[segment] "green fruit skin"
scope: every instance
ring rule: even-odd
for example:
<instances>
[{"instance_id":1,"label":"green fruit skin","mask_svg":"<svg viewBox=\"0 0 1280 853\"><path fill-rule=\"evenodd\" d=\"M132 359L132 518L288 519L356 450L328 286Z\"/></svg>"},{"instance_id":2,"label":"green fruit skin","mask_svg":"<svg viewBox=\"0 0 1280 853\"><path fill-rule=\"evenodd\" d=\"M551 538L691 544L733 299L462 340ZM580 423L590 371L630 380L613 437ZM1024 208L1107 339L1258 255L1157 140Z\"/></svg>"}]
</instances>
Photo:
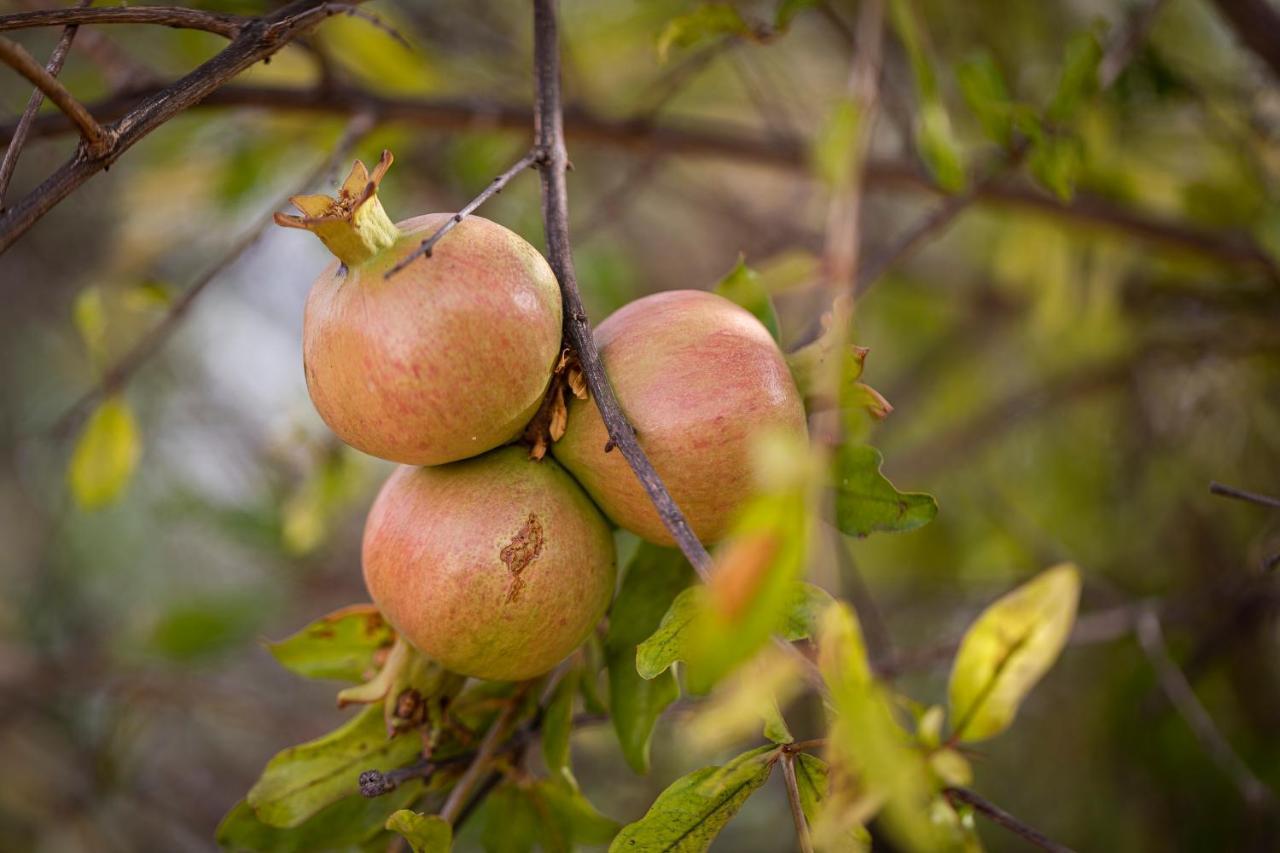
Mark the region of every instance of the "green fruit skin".
<instances>
[{"instance_id":1,"label":"green fruit skin","mask_svg":"<svg viewBox=\"0 0 1280 853\"><path fill-rule=\"evenodd\" d=\"M584 642L604 614L612 598L616 571L613 536L607 522L572 478L552 460L531 461L523 447L507 447L473 459L433 468L400 467L390 476L368 515L363 544L363 567L367 589L387 620L415 647L453 672L484 679L507 681L528 679L547 672Z\"/></svg>"},{"instance_id":2,"label":"green fruit skin","mask_svg":"<svg viewBox=\"0 0 1280 853\"><path fill-rule=\"evenodd\" d=\"M708 544L725 537L736 511L754 491L752 453L755 438L768 430L807 438L806 419L802 400L779 348L763 325L747 311L714 293L687 290L658 293L629 303L602 322L594 334L609 381L645 452L700 540ZM619 451L605 452L608 433L593 401L572 400L564 436L552 446L552 454L572 473L611 520L651 542L666 545L675 544L644 489Z\"/></svg>"},{"instance_id":3,"label":"green fruit skin","mask_svg":"<svg viewBox=\"0 0 1280 853\"><path fill-rule=\"evenodd\" d=\"M555 276L540 253L516 233L474 215L461 222L435 246L431 257L421 257L387 280L383 274L452 216L439 212L399 223L403 234L394 245L349 270L333 263L316 281L307 300L304 321L304 368L311 397L322 418L343 441L371 455L406 464L442 464L481 454L516 438L538 409L548 385L561 342L561 298Z\"/></svg>"}]
</instances>

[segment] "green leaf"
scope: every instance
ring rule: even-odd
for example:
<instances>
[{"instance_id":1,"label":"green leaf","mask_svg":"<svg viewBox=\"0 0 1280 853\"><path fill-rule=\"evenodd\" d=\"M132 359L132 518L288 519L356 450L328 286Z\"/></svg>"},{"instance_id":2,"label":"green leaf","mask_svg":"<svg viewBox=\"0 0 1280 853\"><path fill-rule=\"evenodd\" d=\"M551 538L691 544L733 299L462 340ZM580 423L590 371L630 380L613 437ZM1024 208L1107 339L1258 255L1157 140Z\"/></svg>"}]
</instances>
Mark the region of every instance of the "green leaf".
<instances>
[{"instance_id":1,"label":"green leaf","mask_svg":"<svg viewBox=\"0 0 1280 853\"><path fill-rule=\"evenodd\" d=\"M688 48L718 37L753 35L751 28L733 5L726 3L706 3L691 12L669 20L657 41L657 53L661 62L666 62L672 48Z\"/></svg>"},{"instance_id":2,"label":"green leaf","mask_svg":"<svg viewBox=\"0 0 1280 853\"><path fill-rule=\"evenodd\" d=\"M210 657L242 644L252 636L268 612L270 602L259 592L241 592L206 596L196 600L180 604L165 611L153 627L146 644L150 651L173 660L192 661Z\"/></svg>"},{"instance_id":3,"label":"green leaf","mask_svg":"<svg viewBox=\"0 0 1280 853\"><path fill-rule=\"evenodd\" d=\"M290 829L277 828L261 822L244 800L237 803L220 822L215 835L216 842L223 850L259 853L318 853L329 851L345 853L365 850L366 843L381 837L391 838L384 829L388 816L422 795L422 784L412 781L379 798L368 798L358 795L347 797L328 806L306 821Z\"/></svg>"},{"instance_id":4,"label":"green leaf","mask_svg":"<svg viewBox=\"0 0 1280 853\"><path fill-rule=\"evenodd\" d=\"M473 821L466 828L472 831L472 823L478 832L481 844L486 853L529 853L542 836L542 819L531 800L519 786L511 783L501 785L485 798ZM560 851L564 849L563 838L559 845L543 844L544 850Z\"/></svg>"},{"instance_id":5,"label":"green leaf","mask_svg":"<svg viewBox=\"0 0 1280 853\"><path fill-rule=\"evenodd\" d=\"M833 601L832 596L821 588L809 583L803 583L796 588L792 602L779 633L787 640L792 642L808 638L816 635L821 615Z\"/></svg>"},{"instance_id":6,"label":"green leaf","mask_svg":"<svg viewBox=\"0 0 1280 853\"><path fill-rule=\"evenodd\" d=\"M569 753L574 699L578 691L578 685L582 671L576 667L569 670L557 685L543 717L542 744L544 760L548 769L553 775L560 776L569 767Z\"/></svg>"},{"instance_id":7,"label":"green leaf","mask_svg":"<svg viewBox=\"0 0 1280 853\"><path fill-rule=\"evenodd\" d=\"M401 809L391 815L386 822L386 828L397 833L407 840L414 853L448 853L452 846L452 826L439 815L426 815L407 809Z\"/></svg>"},{"instance_id":8,"label":"green leaf","mask_svg":"<svg viewBox=\"0 0 1280 853\"><path fill-rule=\"evenodd\" d=\"M141 441L134 416L128 404L118 394L105 399L90 417L74 449L69 465L68 474L71 491L77 505L84 510L92 510L104 507L115 501L129 483L141 454Z\"/></svg>"},{"instance_id":9,"label":"green leaf","mask_svg":"<svg viewBox=\"0 0 1280 853\"><path fill-rule=\"evenodd\" d=\"M960 144L953 131L949 115L940 99L921 103L919 110L916 131L916 142L921 157L937 185L948 192L957 192L963 189L967 182L963 155Z\"/></svg>"},{"instance_id":10,"label":"green leaf","mask_svg":"<svg viewBox=\"0 0 1280 853\"><path fill-rule=\"evenodd\" d=\"M850 98L842 98L833 104L816 136L811 155L814 173L835 194L849 192L856 177L856 156L861 125L861 113L857 102Z\"/></svg>"},{"instance_id":11,"label":"green leaf","mask_svg":"<svg viewBox=\"0 0 1280 853\"><path fill-rule=\"evenodd\" d=\"M745 753L722 767L706 767L680 778L660 795L642 819L623 828L608 850L632 853L694 853L707 850L717 835L739 810L752 793L767 781L776 760L776 747L769 746Z\"/></svg>"},{"instance_id":12,"label":"green leaf","mask_svg":"<svg viewBox=\"0 0 1280 853\"><path fill-rule=\"evenodd\" d=\"M545 853L568 853L580 846L606 844L617 834L618 823L599 813L578 790L562 779L544 779L534 783L505 783L486 798L475 818L476 830L469 827L465 834L478 833L484 849L490 853L524 853L533 849L536 843Z\"/></svg>"},{"instance_id":13,"label":"green leaf","mask_svg":"<svg viewBox=\"0 0 1280 853\"><path fill-rule=\"evenodd\" d=\"M774 24L775 30L784 31L788 29L796 15L804 10L818 5L818 0L781 0L775 11Z\"/></svg>"},{"instance_id":14,"label":"green leaf","mask_svg":"<svg viewBox=\"0 0 1280 853\"><path fill-rule=\"evenodd\" d=\"M705 588L696 586L686 589L676 596L654 633L637 647L636 668L641 678L652 679L667 671L672 664L688 655L684 648L688 641L684 633L697 614Z\"/></svg>"},{"instance_id":15,"label":"green leaf","mask_svg":"<svg viewBox=\"0 0 1280 853\"><path fill-rule=\"evenodd\" d=\"M559 836L568 840L570 849L577 845L598 845L610 843L620 830L619 823L599 812L578 789L558 779L539 780L529 791L529 796L534 800L535 806L545 805L550 819L556 826Z\"/></svg>"},{"instance_id":16,"label":"green leaf","mask_svg":"<svg viewBox=\"0 0 1280 853\"><path fill-rule=\"evenodd\" d=\"M338 447L324 456L282 505L282 543L286 552L296 555L308 553L322 543L329 531L332 518L358 490L361 472L354 453L345 447Z\"/></svg>"},{"instance_id":17,"label":"green leaf","mask_svg":"<svg viewBox=\"0 0 1280 853\"><path fill-rule=\"evenodd\" d=\"M78 294L73 305L73 322L84 344L92 364L100 369L106 358L106 329L107 325L105 305L101 288L92 286L85 289Z\"/></svg>"},{"instance_id":18,"label":"green leaf","mask_svg":"<svg viewBox=\"0 0 1280 853\"><path fill-rule=\"evenodd\" d=\"M1013 106L1004 77L992 55L984 50L963 61L957 68L957 77L960 88L967 104L978 120L988 137L1003 146L1010 145L1012 134L1012 114Z\"/></svg>"},{"instance_id":19,"label":"green leaf","mask_svg":"<svg viewBox=\"0 0 1280 853\"><path fill-rule=\"evenodd\" d=\"M866 536L873 532L905 532L919 528L933 520L938 510L936 500L927 493L902 493L880 472L883 460L879 451L869 446L845 444L838 452L835 463L836 495L836 523L840 530L850 536Z\"/></svg>"},{"instance_id":20,"label":"green leaf","mask_svg":"<svg viewBox=\"0 0 1280 853\"><path fill-rule=\"evenodd\" d=\"M1069 201L1074 194L1077 179L1084 166L1084 144L1078 137L1069 135L1046 135L1033 144L1029 156L1028 165L1036 181L1065 201Z\"/></svg>"},{"instance_id":21,"label":"green leaf","mask_svg":"<svg viewBox=\"0 0 1280 853\"><path fill-rule=\"evenodd\" d=\"M810 826L819 825L824 819L823 810L828 798L829 773L827 764L821 758L802 752L795 754L793 763L801 808ZM831 848L854 853L872 850L870 834L862 824L855 824L844 833L838 846Z\"/></svg>"},{"instance_id":22,"label":"green leaf","mask_svg":"<svg viewBox=\"0 0 1280 853\"><path fill-rule=\"evenodd\" d=\"M373 604L349 606L333 612L317 620L290 637L266 646L280 664L291 671L308 678L331 679L360 683L372 677L379 665L376 659L380 651L390 647L394 641L394 632Z\"/></svg>"},{"instance_id":23,"label":"green leaf","mask_svg":"<svg viewBox=\"0 0 1280 853\"><path fill-rule=\"evenodd\" d=\"M754 315L766 328L775 341L779 340L779 321L769 293L764 286L760 276L746 265L744 257L740 254L738 261L734 268L721 279L714 288L714 292L734 302Z\"/></svg>"},{"instance_id":24,"label":"green leaf","mask_svg":"<svg viewBox=\"0 0 1280 853\"><path fill-rule=\"evenodd\" d=\"M977 619L964 636L951 670L949 698L955 738L970 742L989 738L1003 731L1012 721L1025 696L1055 662L1074 624L1081 583L1078 569L1072 564L1062 564L1049 569L994 602Z\"/></svg>"},{"instance_id":25,"label":"green leaf","mask_svg":"<svg viewBox=\"0 0 1280 853\"><path fill-rule=\"evenodd\" d=\"M1047 118L1052 122L1061 124L1074 117L1080 106L1098 90L1098 70L1103 54L1101 43L1093 32L1084 32L1076 35L1069 42L1066 49L1063 67L1056 92L1047 111Z\"/></svg>"},{"instance_id":26,"label":"green leaf","mask_svg":"<svg viewBox=\"0 0 1280 853\"><path fill-rule=\"evenodd\" d=\"M651 665L644 673L638 672L638 645L656 631L679 591L685 589L694 579L693 570L678 550L641 543L630 563L610 613L608 633L605 640L605 655L609 681L609 699L613 726L628 764L638 773L646 773L649 766L649 745L654 725L664 709L679 697L679 690L674 674L666 671L671 662L655 669L657 661L649 660Z\"/></svg>"},{"instance_id":27,"label":"green leaf","mask_svg":"<svg viewBox=\"0 0 1280 853\"><path fill-rule=\"evenodd\" d=\"M358 775L365 770L388 770L408 764L420 753L422 743L414 734L388 739L382 705L370 706L338 729L320 738L282 751L269 761L261 777L248 793L247 801L261 821L275 827L295 827L325 807L356 791Z\"/></svg>"}]
</instances>

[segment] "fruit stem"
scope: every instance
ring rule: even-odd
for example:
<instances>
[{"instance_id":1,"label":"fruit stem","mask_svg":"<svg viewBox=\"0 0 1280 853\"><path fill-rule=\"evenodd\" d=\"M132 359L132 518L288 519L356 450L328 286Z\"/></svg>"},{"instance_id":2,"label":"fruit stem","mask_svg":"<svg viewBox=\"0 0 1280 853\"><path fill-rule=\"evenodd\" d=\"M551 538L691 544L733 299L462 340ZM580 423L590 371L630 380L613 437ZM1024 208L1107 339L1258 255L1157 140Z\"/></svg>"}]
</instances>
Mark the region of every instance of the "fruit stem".
<instances>
[{"instance_id":1,"label":"fruit stem","mask_svg":"<svg viewBox=\"0 0 1280 853\"><path fill-rule=\"evenodd\" d=\"M392 152L384 150L380 160L371 172L357 159L335 198L319 194L294 196L289 200L303 215L299 216L276 213L274 219L281 226L308 230L317 235L338 260L347 267L354 267L367 262L395 243L400 238L400 231L385 212L377 195L378 186L393 160Z\"/></svg>"}]
</instances>

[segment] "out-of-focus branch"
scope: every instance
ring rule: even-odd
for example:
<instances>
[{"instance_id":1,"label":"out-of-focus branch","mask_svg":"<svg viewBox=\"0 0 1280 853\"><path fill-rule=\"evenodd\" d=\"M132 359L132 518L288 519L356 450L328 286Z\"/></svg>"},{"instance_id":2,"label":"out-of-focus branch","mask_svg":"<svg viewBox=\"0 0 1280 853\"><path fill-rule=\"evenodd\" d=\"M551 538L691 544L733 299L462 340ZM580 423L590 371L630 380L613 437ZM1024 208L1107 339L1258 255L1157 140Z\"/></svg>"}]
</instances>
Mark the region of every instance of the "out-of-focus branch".
<instances>
[{"instance_id":1,"label":"out-of-focus branch","mask_svg":"<svg viewBox=\"0 0 1280 853\"><path fill-rule=\"evenodd\" d=\"M93 156L100 156L107 151L113 140L112 135L101 126L88 111L57 79L53 74L40 64L20 45L0 36L0 62L7 64L30 81L75 124Z\"/></svg>"},{"instance_id":2,"label":"out-of-focus branch","mask_svg":"<svg viewBox=\"0 0 1280 853\"><path fill-rule=\"evenodd\" d=\"M952 804L961 803L969 806L998 825L1040 849L1056 853L1073 853L1072 849L1053 841L1039 831L1028 825L1000 807L974 792L965 788L949 787L942 791Z\"/></svg>"},{"instance_id":3,"label":"out-of-focus branch","mask_svg":"<svg viewBox=\"0 0 1280 853\"><path fill-rule=\"evenodd\" d=\"M1266 0L1213 0L1214 4L1242 42L1268 65L1274 75L1280 78L1280 10Z\"/></svg>"},{"instance_id":4,"label":"out-of-focus branch","mask_svg":"<svg viewBox=\"0 0 1280 853\"><path fill-rule=\"evenodd\" d=\"M1166 645L1159 617L1153 609L1148 608L1143 610L1137 621L1137 637L1156 674L1162 689L1188 725L1206 752L1232 780L1249 806L1253 808L1272 807L1276 805L1276 795L1252 771L1232 748L1198 698L1182 671L1173 660Z\"/></svg>"},{"instance_id":5,"label":"out-of-focus branch","mask_svg":"<svg viewBox=\"0 0 1280 853\"><path fill-rule=\"evenodd\" d=\"M123 117L102 129L110 143L99 150L84 145L51 176L0 216L0 254L51 209L93 176L109 166L133 145L183 110L199 102L242 71L277 52L293 39L327 17L348 12L351 4L336 5L317 0L296 0L286 6L246 23L225 49L178 81L151 94L135 105Z\"/></svg>"},{"instance_id":6,"label":"out-of-focus branch","mask_svg":"<svg viewBox=\"0 0 1280 853\"><path fill-rule=\"evenodd\" d=\"M221 256L203 272L196 279L168 309L164 317L115 363L104 371L101 381L75 401L54 424L51 430L54 435L63 435L76 427L101 398L125 385L143 364L151 358L175 332L201 293L224 271L257 242L273 220L274 212L287 203L288 195L275 204ZM308 175L293 194L310 189L330 172L375 125L370 116L358 116L352 119L342 137L321 165Z\"/></svg>"},{"instance_id":7,"label":"out-of-focus branch","mask_svg":"<svg viewBox=\"0 0 1280 853\"><path fill-rule=\"evenodd\" d=\"M90 24L146 24L175 28L201 30L234 39L253 18L174 6L145 6L141 7L116 7L43 10L0 15L0 31L55 26Z\"/></svg>"},{"instance_id":8,"label":"out-of-focus branch","mask_svg":"<svg viewBox=\"0 0 1280 853\"><path fill-rule=\"evenodd\" d=\"M1280 508L1280 499L1272 496L1248 491L1216 482L1210 482L1209 491L1213 494L1232 498L1272 508Z\"/></svg>"},{"instance_id":9,"label":"out-of-focus branch","mask_svg":"<svg viewBox=\"0 0 1280 853\"><path fill-rule=\"evenodd\" d=\"M27 105L18 121L11 139L0 162L0 211L4 210L4 199L14 171L32 124L44 99L44 92L37 87L30 97ZM55 77L60 71L78 28L74 26L68 26L63 30L47 64L45 69L50 77ZM80 0L81 7L87 5L92 0Z\"/></svg>"}]
</instances>

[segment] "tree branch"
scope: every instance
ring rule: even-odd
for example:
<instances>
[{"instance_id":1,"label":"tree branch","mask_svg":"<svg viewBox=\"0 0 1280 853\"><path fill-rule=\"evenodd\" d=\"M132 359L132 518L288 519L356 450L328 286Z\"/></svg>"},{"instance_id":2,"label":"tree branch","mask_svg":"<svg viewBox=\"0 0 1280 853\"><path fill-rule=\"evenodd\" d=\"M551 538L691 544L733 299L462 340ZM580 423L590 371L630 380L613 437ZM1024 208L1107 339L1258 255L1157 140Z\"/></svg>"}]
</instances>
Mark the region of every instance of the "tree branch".
<instances>
[{"instance_id":1,"label":"tree branch","mask_svg":"<svg viewBox=\"0 0 1280 853\"><path fill-rule=\"evenodd\" d=\"M1073 853L1072 849L1053 841L1042 833L1018 819L1008 812L974 792L965 788L947 787L942 792L953 805L958 802L969 806L998 825L1041 849L1055 853Z\"/></svg>"},{"instance_id":2,"label":"tree branch","mask_svg":"<svg viewBox=\"0 0 1280 853\"><path fill-rule=\"evenodd\" d=\"M19 119L0 164L0 211L4 210L4 199L14 171L32 124L44 99L44 92L37 87L33 92L23 113ZM45 69L52 78L60 72L77 30L77 26L68 26L63 31L53 51ZM87 5L93 0L80 0L81 7Z\"/></svg>"},{"instance_id":3,"label":"tree branch","mask_svg":"<svg viewBox=\"0 0 1280 853\"><path fill-rule=\"evenodd\" d=\"M1248 805L1253 808L1272 807L1276 804L1275 795L1251 770L1232 748L1196 695L1192 687L1169 653L1157 613L1152 608L1145 608L1139 617L1137 623L1137 636L1141 647L1155 671L1161 687L1207 753L1231 779Z\"/></svg>"},{"instance_id":4,"label":"tree branch","mask_svg":"<svg viewBox=\"0 0 1280 853\"><path fill-rule=\"evenodd\" d=\"M100 156L109 149L113 136L101 126L88 111L45 67L40 65L21 45L0 36L0 60L20 73L41 91L75 124L93 156Z\"/></svg>"},{"instance_id":5,"label":"tree branch","mask_svg":"<svg viewBox=\"0 0 1280 853\"><path fill-rule=\"evenodd\" d=\"M797 843L802 853L814 853L814 848L807 822L800 799L797 779L794 767L794 752L784 749L780 758L788 799L797 837Z\"/></svg>"},{"instance_id":6,"label":"tree branch","mask_svg":"<svg viewBox=\"0 0 1280 853\"><path fill-rule=\"evenodd\" d=\"M565 174L569 164L565 143L560 84L560 65L555 0L534 0L534 55L536 148L542 181L542 212L550 264L560 283L564 307L565 336L577 352L592 397L601 414L611 441L627 460L681 550L704 579L709 577L710 558L645 454L620 407L605 374L581 298L574 269L568 231L568 204Z\"/></svg>"},{"instance_id":7,"label":"tree branch","mask_svg":"<svg viewBox=\"0 0 1280 853\"><path fill-rule=\"evenodd\" d=\"M1216 482L1210 482L1209 491L1213 494L1228 497L1272 508L1280 508L1280 499L1272 496L1248 491Z\"/></svg>"},{"instance_id":8,"label":"tree branch","mask_svg":"<svg viewBox=\"0 0 1280 853\"><path fill-rule=\"evenodd\" d=\"M490 762L499 749L500 744L506 736L506 729L519 708L530 683L526 683L516 691L488 730L471 763L451 791L438 815L451 824L456 822L466 805L472 791L488 771Z\"/></svg>"},{"instance_id":9,"label":"tree branch","mask_svg":"<svg viewBox=\"0 0 1280 853\"><path fill-rule=\"evenodd\" d=\"M1266 0L1213 0L1214 4L1242 42L1268 65L1273 74L1280 78L1280 11Z\"/></svg>"},{"instance_id":10,"label":"tree branch","mask_svg":"<svg viewBox=\"0 0 1280 853\"><path fill-rule=\"evenodd\" d=\"M281 9L245 23L237 37L221 52L178 81L149 95L104 130L111 142L103 151L92 151L83 146L49 178L0 216L0 254L10 246L45 214L91 177L109 166L138 141L183 110L199 102L241 71L279 51L292 39L325 18L345 12L348 6L338 6L318 0L297 0Z\"/></svg>"},{"instance_id":11,"label":"tree branch","mask_svg":"<svg viewBox=\"0 0 1280 853\"><path fill-rule=\"evenodd\" d=\"M259 240L273 220L274 212L287 203L287 196L275 204L220 257L197 278L169 308L164 317L115 363L104 371L101 381L78 398L53 425L51 432L55 435L63 435L76 427L99 400L126 384L143 364L158 351L177 329L201 293L224 271ZM356 116L349 124L343 135L323 163L307 176L290 196L310 189L328 174L375 125L369 116Z\"/></svg>"},{"instance_id":12,"label":"tree branch","mask_svg":"<svg viewBox=\"0 0 1280 853\"><path fill-rule=\"evenodd\" d=\"M204 31L234 39L252 18L237 15L203 11L181 7L165 6L117 7L44 10L0 15L0 31L55 26L87 24L143 24Z\"/></svg>"}]
</instances>

